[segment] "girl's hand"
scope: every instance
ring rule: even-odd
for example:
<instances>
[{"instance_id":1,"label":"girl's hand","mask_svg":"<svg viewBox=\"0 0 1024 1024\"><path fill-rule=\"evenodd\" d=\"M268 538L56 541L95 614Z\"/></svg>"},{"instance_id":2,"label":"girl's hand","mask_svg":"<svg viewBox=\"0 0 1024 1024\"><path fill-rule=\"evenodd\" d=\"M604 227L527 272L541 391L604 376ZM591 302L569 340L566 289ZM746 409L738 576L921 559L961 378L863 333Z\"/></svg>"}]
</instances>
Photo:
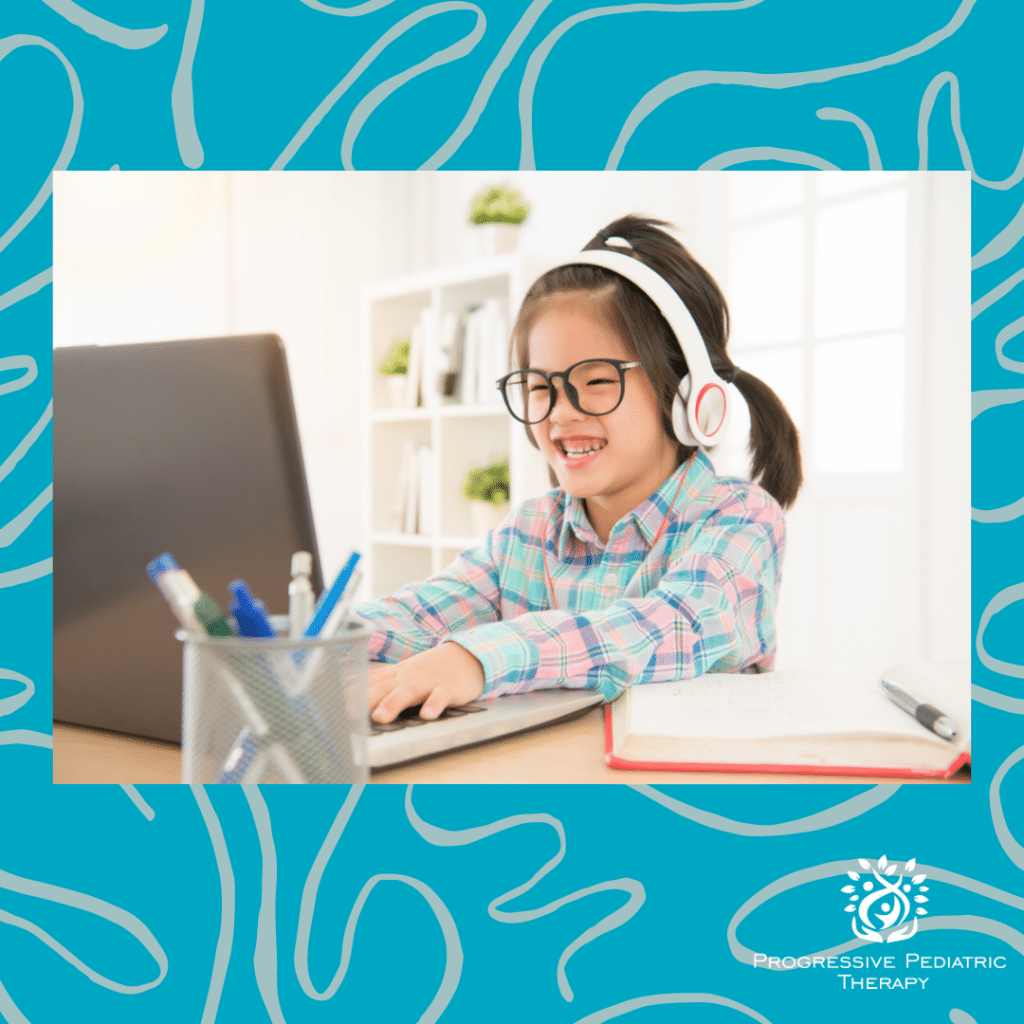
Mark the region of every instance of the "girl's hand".
<instances>
[{"instance_id":1,"label":"girl's hand","mask_svg":"<svg viewBox=\"0 0 1024 1024\"><path fill-rule=\"evenodd\" d=\"M373 721L389 723L405 708L421 704L420 718L435 720L445 708L470 703L482 694L485 680L483 669L478 659L456 643L447 642L393 665L372 666L368 682L368 703Z\"/></svg>"}]
</instances>

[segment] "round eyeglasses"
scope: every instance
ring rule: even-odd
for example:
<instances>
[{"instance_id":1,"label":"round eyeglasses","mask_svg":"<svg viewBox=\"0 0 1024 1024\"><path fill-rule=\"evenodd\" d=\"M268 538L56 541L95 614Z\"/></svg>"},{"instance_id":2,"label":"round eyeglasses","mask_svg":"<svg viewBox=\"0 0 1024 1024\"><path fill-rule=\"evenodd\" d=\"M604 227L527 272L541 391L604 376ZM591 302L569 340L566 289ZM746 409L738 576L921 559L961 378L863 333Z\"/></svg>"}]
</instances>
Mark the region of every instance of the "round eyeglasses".
<instances>
[{"instance_id":1,"label":"round eyeglasses","mask_svg":"<svg viewBox=\"0 0 1024 1024\"><path fill-rule=\"evenodd\" d=\"M552 411L558 399L554 380L561 377L567 398L575 409L587 416L602 416L613 412L621 403L624 392L625 371L642 365L637 361L632 362L617 360L594 359L579 362L562 371L546 373L540 370L526 369L513 372L499 379L496 384L511 415L521 422L531 425L542 422Z\"/></svg>"}]
</instances>

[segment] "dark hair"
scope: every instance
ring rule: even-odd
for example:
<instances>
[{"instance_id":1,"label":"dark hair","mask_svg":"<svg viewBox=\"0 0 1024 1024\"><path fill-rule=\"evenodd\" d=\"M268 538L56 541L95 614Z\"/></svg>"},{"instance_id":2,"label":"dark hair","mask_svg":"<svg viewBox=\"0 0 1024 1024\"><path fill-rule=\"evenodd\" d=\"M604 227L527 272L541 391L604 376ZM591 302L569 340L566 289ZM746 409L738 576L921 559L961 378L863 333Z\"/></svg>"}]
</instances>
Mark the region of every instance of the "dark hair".
<instances>
[{"instance_id":1,"label":"dark hair","mask_svg":"<svg viewBox=\"0 0 1024 1024\"><path fill-rule=\"evenodd\" d=\"M605 249L624 253L643 262L668 282L686 305L704 340L713 369L721 377L732 380L748 404L751 420L752 477L786 509L793 504L803 480L798 432L781 401L763 381L735 367L726 352L730 319L726 302L714 279L677 240L660 228L672 226L663 221L630 215L616 220L597 233L583 250ZM522 369L528 365L528 340L531 329L554 295L575 292L591 293L601 301L622 338L641 363L658 396L664 430L672 439L671 408L680 382L688 371L684 355L665 319L650 298L632 282L606 269L583 264L558 267L539 278L528 290L511 333L512 364ZM680 444L676 465L688 458L695 449ZM607 244L617 238L630 245ZM527 433L534 446L536 442L528 426Z\"/></svg>"}]
</instances>

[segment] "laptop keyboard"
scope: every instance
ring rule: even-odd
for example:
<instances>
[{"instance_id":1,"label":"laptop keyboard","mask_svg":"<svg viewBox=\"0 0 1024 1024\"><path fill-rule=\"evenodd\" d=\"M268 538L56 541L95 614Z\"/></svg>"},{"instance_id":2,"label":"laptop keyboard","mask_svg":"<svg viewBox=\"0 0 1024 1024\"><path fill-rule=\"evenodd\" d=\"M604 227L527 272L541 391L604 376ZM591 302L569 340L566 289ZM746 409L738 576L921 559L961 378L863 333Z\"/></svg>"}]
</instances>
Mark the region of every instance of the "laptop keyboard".
<instances>
[{"instance_id":1,"label":"laptop keyboard","mask_svg":"<svg viewBox=\"0 0 1024 1024\"><path fill-rule=\"evenodd\" d=\"M428 725L434 722L448 720L461 717L470 714L489 711L489 706L475 702L460 706L447 707L436 720L427 720L420 717L421 704L404 709L391 723L379 723L369 718L369 729L370 735L396 732L406 728Z\"/></svg>"}]
</instances>

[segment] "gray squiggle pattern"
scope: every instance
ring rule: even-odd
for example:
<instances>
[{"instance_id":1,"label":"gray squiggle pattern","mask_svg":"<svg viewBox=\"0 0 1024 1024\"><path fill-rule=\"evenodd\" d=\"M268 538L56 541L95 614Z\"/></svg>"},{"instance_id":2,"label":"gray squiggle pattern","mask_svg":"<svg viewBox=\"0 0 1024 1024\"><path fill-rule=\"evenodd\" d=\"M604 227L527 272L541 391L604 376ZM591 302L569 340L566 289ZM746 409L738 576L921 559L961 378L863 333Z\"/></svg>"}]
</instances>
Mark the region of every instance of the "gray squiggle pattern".
<instances>
[{"instance_id":1,"label":"gray squiggle pattern","mask_svg":"<svg viewBox=\"0 0 1024 1024\"><path fill-rule=\"evenodd\" d=\"M597 8L581 12L559 23L532 52L522 79L519 92L519 110L521 145L519 166L521 170L531 170L536 168L533 140L533 102L537 81L543 67L556 43L573 27L589 20L610 16L640 13L685 13L744 10L758 5L765 0L734 0L734 2L675 4L646 3Z\"/></svg>"},{"instance_id":2,"label":"gray squiggle pattern","mask_svg":"<svg viewBox=\"0 0 1024 1024\"><path fill-rule=\"evenodd\" d=\"M70 0L43 0L44 3L67 20L100 39L126 49L142 49L153 45L165 35L168 29L166 24L150 29L130 29L122 27L99 17Z\"/></svg>"},{"instance_id":3,"label":"gray squiggle pattern","mask_svg":"<svg viewBox=\"0 0 1024 1024\"><path fill-rule=\"evenodd\" d=\"M801 166L813 167L819 170L839 170L840 168L823 158L807 152L775 147L760 146L735 149L718 154L700 165L699 170L723 170L739 164L755 161L773 161Z\"/></svg>"},{"instance_id":4,"label":"gray squiggle pattern","mask_svg":"<svg viewBox=\"0 0 1024 1024\"><path fill-rule=\"evenodd\" d=\"M73 102L72 112L64 143L50 174L30 204L0 238L0 251L6 248L32 220L52 194L53 172L66 169L76 148L81 127L84 103L80 82L74 69L63 53L47 40L31 35L15 35L0 40L0 62L11 53L20 48L28 46L39 46L54 54L63 65L71 87Z\"/></svg>"},{"instance_id":5,"label":"gray squiggle pattern","mask_svg":"<svg viewBox=\"0 0 1024 1024\"><path fill-rule=\"evenodd\" d=\"M849 799L811 815L795 820L767 825L737 821L691 806L648 785L631 784L630 788L679 815L709 828L738 835L751 836L777 836L798 834L828 828L836 824L858 817L892 797L900 785L878 785Z\"/></svg>"},{"instance_id":6,"label":"gray squiggle pattern","mask_svg":"<svg viewBox=\"0 0 1024 1024\"><path fill-rule=\"evenodd\" d=\"M560 844L558 853L539 869L529 880L492 900L488 907L488 914L496 920L511 923L531 921L549 914L570 903L601 891L616 890L626 892L629 897L625 904L588 929L567 947L560 956L556 972L559 990L566 1002L575 998L565 973L565 966L573 954L584 945L624 924L636 914L646 897L643 886L634 879L624 878L601 883L574 892L535 909L515 912L502 911L497 908L530 890L560 863L566 852L565 834L561 822L547 814L519 814L486 825L460 830L446 830L426 822L416 812L412 803L412 784L406 790L405 808L410 824L426 841L439 846L457 846L469 844L523 824L540 823L548 825L556 831Z\"/></svg>"},{"instance_id":7,"label":"gray squiggle pattern","mask_svg":"<svg viewBox=\"0 0 1024 1024\"><path fill-rule=\"evenodd\" d=\"M312 999L323 1001L331 999L339 989L347 973L359 917L371 892L380 882L395 881L408 885L420 894L431 909L441 929L445 945L445 970L435 995L419 1019L419 1024L433 1024L440 1018L456 992L463 967L462 946L454 919L444 903L431 888L418 879L406 875L387 873L373 875L365 882L355 900L345 925L339 966L327 988L321 992L314 986L309 973L308 958L309 942L318 891L323 874L365 787L351 786L349 792L314 860L303 887L297 931L294 959L296 974L303 992Z\"/></svg>"},{"instance_id":8,"label":"gray squiggle pattern","mask_svg":"<svg viewBox=\"0 0 1024 1024\"><path fill-rule=\"evenodd\" d=\"M606 163L606 170L617 169L629 140L643 121L666 101L686 91L706 85L740 85L774 89L784 89L867 73L908 60L936 46L957 31L967 18L976 0L963 0L954 16L947 25L916 43L885 56L838 67L805 71L776 73L701 71L689 71L669 78L647 92L629 114L617 138Z\"/></svg>"},{"instance_id":9,"label":"gray squiggle pattern","mask_svg":"<svg viewBox=\"0 0 1024 1024\"><path fill-rule=\"evenodd\" d=\"M84 893L23 877L0 870L0 888L49 902L64 905L104 919L132 935L146 950L158 966L157 978L140 984L127 984L110 979L90 967L46 931L32 922L0 909L0 923L9 925L38 939L91 981L109 990L123 994L135 994L147 991L161 984L167 974L168 962L164 950L145 924L132 914L114 905ZM7 991L0 984L0 1013L7 1022L27 1021Z\"/></svg>"},{"instance_id":10,"label":"gray squiggle pattern","mask_svg":"<svg viewBox=\"0 0 1024 1024\"><path fill-rule=\"evenodd\" d=\"M192 784L191 790L204 821L214 852L219 876L221 896L221 918L213 966L202 1018L200 1024L215 1024L217 1013L230 959L234 926L235 900L235 887L234 876L222 828L204 787Z\"/></svg>"},{"instance_id":11,"label":"gray squiggle pattern","mask_svg":"<svg viewBox=\"0 0 1024 1024\"><path fill-rule=\"evenodd\" d=\"M867 148L870 170L883 170L882 164L877 144L872 131L865 121L856 115L841 108L825 107L816 111L816 115L819 119L826 120L843 121L855 125L862 137Z\"/></svg>"},{"instance_id":12,"label":"gray squiggle pattern","mask_svg":"<svg viewBox=\"0 0 1024 1024\"><path fill-rule=\"evenodd\" d=\"M276 902L277 862L269 811L258 787L247 785L242 787L255 824L260 846L262 868L261 897L253 965L257 985L272 1024L286 1024L281 1008L278 990L276 932Z\"/></svg>"},{"instance_id":13,"label":"gray squiggle pattern","mask_svg":"<svg viewBox=\"0 0 1024 1024\"><path fill-rule=\"evenodd\" d=\"M579 1020L574 1024L599 1024L649 1006L673 1004L700 1003L718 1005L737 1011L763 1024L772 1024L766 1017L737 1001L708 993L664 993L634 998L595 1012Z\"/></svg>"},{"instance_id":14,"label":"gray squiggle pattern","mask_svg":"<svg viewBox=\"0 0 1024 1024\"><path fill-rule=\"evenodd\" d=\"M201 29L205 0L192 0L179 62L172 89L171 102L174 127L180 156L185 166L195 170L204 163L204 152L195 126L192 75L192 69Z\"/></svg>"},{"instance_id":15,"label":"gray squiggle pattern","mask_svg":"<svg viewBox=\"0 0 1024 1024\"><path fill-rule=\"evenodd\" d=\"M1024 149L1013 173L1003 180L992 180L984 179L976 173L970 151L963 132L960 117L959 84L957 76L950 72L943 72L933 78L926 89L922 99L919 115L918 137L920 156L920 169L926 169L928 165L928 125L937 95L944 85L949 84L951 92L951 125L958 144L959 152L965 169L969 171L973 181L985 187L1001 190L1008 190L1024 179Z\"/></svg>"},{"instance_id":16,"label":"gray squiggle pattern","mask_svg":"<svg viewBox=\"0 0 1024 1024\"><path fill-rule=\"evenodd\" d=\"M447 0L413 12L386 31L360 58L339 83L316 108L271 166L271 171L284 169L329 111L385 49L415 25L438 14L456 10L467 10L477 13L477 20L472 32L455 44L432 54L430 58L381 84L363 99L350 116L342 142L342 161L346 169L351 169L351 150L358 132L374 108L404 82L433 67L443 65L471 51L482 36L486 20L481 10L475 5L457 0Z\"/></svg>"},{"instance_id":17,"label":"gray squiggle pattern","mask_svg":"<svg viewBox=\"0 0 1024 1024\"><path fill-rule=\"evenodd\" d=\"M147 820L153 821L155 817L155 813L148 803L143 798L134 785L130 784L121 784L121 787L132 802Z\"/></svg>"},{"instance_id":18,"label":"gray squiggle pattern","mask_svg":"<svg viewBox=\"0 0 1024 1024\"><path fill-rule=\"evenodd\" d=\"M39 291L48 284L52 283L52 268L48 268L17 286L0 295L0 311Z\"/></svg>"},{"instance_id":19,"label":"gray squiggle pattern","mask_svg":"<svg viewBox=\"0 0 1024 1024\"><path fill-rule=\"evenodd\" d=\"M998 840L1004 851L1017 867L1024 871L1024 849L1011 834L1003 812L1000 790L1003 780L1010 769L1024 759L1024 745L1016 750L1004 760L995 773L989 787L989 796L993 825Z\"/></svg>"},{"instance_id":20,"label":"gray squiggle pattern","mask_svg":"<svg viewBox=\"0 0 1024 1024\"><path fill-rule=\"evenodd\" d=\"M412 79L435 68L459 59L472 51L483 36L486 24L486 19L482 10L475 5L457 0L446 1L423 9L410 17L420 21L420 15L427 17L455 10L466 10L475 12L477 17L473 30L461 39L377 86L359 102L347 122L341 145L341 161L345 170L354 170L352 151L357 135L373 111L391 94Z\"/></svg>"}]
</instances>

